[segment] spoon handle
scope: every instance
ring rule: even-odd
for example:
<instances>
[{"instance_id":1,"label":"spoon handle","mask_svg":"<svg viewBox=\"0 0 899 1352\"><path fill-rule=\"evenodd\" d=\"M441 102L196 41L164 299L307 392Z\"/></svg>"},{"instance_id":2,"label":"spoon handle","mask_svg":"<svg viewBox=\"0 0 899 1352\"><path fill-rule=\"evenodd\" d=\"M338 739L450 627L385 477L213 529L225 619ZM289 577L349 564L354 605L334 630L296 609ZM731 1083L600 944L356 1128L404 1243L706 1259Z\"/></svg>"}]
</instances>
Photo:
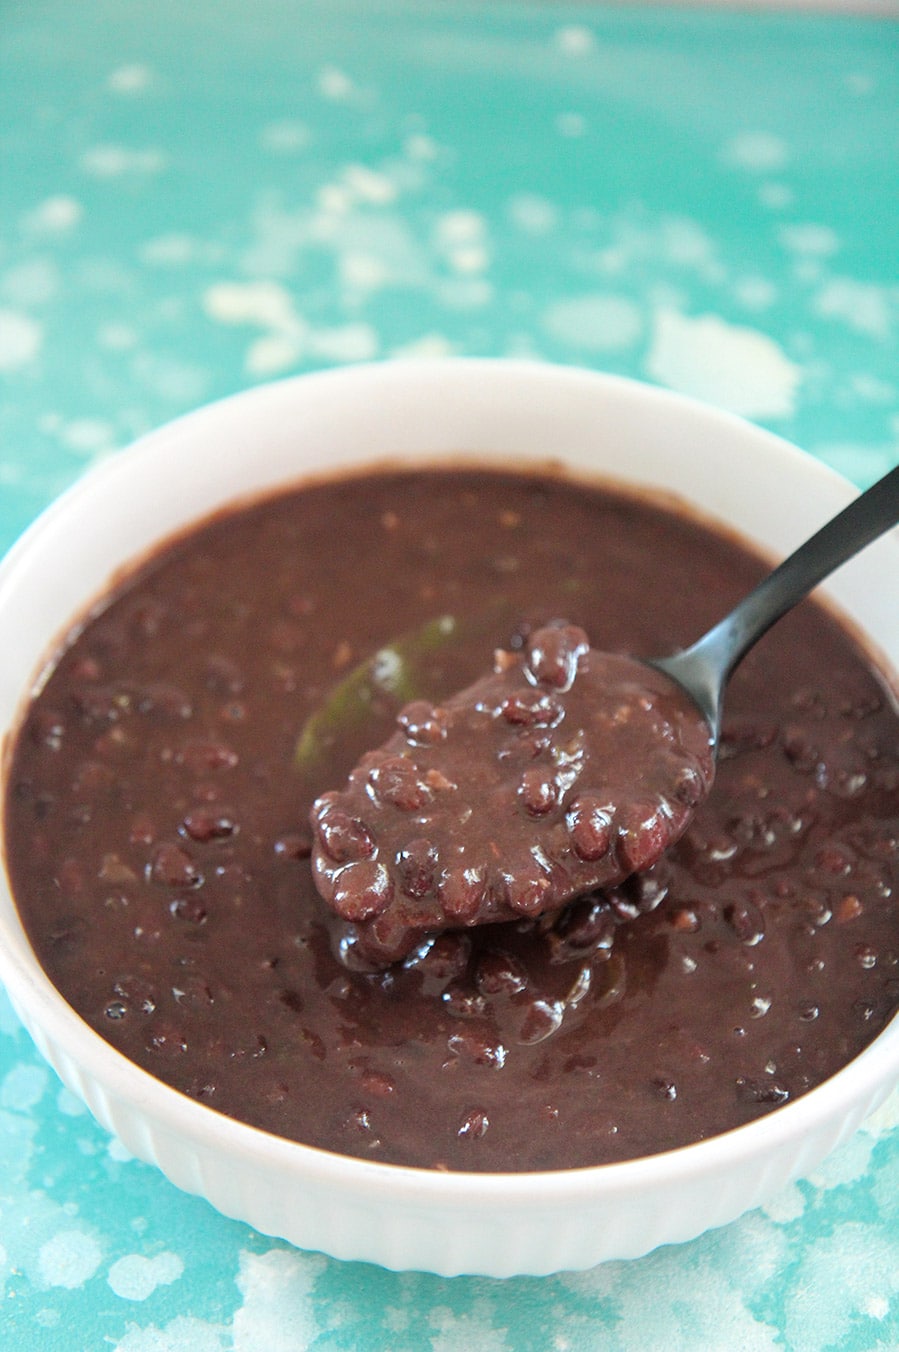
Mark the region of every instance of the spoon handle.
<instances>
[{"instance_id":1,"label":"spoon handle","mask_svg":"<svg viewBox=\"0 0 899 1352\"><path fill-rule=\"evenodd\" d=\"M715 742L719 731L721 694L727 679L749 649L782 616L833 571L899 521L899 465L840 512L779 565L724 618L684 652L655 664L690 688L708 719Z\"/></svg>"}]
</instances>

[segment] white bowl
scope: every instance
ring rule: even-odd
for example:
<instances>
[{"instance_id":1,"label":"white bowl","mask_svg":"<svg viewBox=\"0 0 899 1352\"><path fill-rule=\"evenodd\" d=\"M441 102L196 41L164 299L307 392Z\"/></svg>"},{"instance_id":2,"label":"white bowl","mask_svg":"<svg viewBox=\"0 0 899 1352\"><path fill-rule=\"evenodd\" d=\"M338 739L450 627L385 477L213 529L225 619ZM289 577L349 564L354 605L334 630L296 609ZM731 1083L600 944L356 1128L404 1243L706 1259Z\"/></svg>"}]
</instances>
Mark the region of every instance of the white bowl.
<instances>
[{"instance_id":1,"label":"white bowl","mask_svg":"<svg viewBox=\"0 0 899 1352\"><path fill-rule=\"evenodd\" d=\"M387 459L422 462L470 454L481 461L531 463L558 460L576 472L669 490L776 556L789 550L855 495L849 483L765 431L675 395L617 378L532 363L462 360L378 365L311 375L250 391L175 421L86 475L30 528L0 565L0 725L8 762L9 739L49 652L121 566L227 502L328 469ZM850 1134L899 1079L899 1017L853 1062L820 1087L758 1121L702 1143L630 1162L569 1171L499 1175L443 1173L373 1163L301 1146L227 1118L172 1090L125 1059L78 1018L44 975L24 934L4 876L0 890L0 978L42 1053L100 1121L139 1158L155 1163L177 1186L202 1195L221 1211L305 1248L394 1268L493 1275L541 1274L634 1256L728 1222L810 1169ZM894 531L841 570L828 590L888 665L899 668L899 616L883 579L899 577L899 538Z\"/></svg>"}]
</instances>

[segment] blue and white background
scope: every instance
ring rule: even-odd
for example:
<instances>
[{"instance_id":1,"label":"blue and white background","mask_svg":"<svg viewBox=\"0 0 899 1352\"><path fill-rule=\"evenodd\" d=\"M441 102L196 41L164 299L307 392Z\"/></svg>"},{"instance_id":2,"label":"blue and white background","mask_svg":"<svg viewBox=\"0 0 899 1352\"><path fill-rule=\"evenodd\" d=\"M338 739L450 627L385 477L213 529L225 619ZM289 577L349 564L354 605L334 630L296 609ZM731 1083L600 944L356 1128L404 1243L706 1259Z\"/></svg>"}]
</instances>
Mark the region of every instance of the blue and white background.
<instances>
[{"instance_id":1,"label":"blue and white background","mask_svg":"<svg viewBox=\"0 0 899 1352\"><path fill-rule=\"evenodd\" d=\"M4 0L0 7L0 552L88 465L193 405L282 374L402 354L523 355L621 372L696 395L783 433L864 487L899 460L899 27L895 18L788 12L437 0L89 0ZM44 1065L0 992L0 1348L26 1352L469 1352L819 1351L899 1348L899 1097L818 1171L735 1224L691 1244L575 1275L505 1281L401 1275L297 1252L218 1215L124 1154Z\"/></svg>"}]
</instances>

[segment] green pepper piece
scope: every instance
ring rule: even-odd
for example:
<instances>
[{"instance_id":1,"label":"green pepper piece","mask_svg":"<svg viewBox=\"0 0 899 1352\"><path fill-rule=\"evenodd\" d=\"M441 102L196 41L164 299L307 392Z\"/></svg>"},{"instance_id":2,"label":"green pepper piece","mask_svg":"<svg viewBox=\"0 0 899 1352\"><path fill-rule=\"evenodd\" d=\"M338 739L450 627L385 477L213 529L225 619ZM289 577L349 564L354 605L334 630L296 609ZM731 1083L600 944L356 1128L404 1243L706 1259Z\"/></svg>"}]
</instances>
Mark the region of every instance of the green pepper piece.
<instances>
[{"instance_id":1,"label":"green pepper piece","mask_svg":"<svg viewBox=\"0 0 899 1352\"><path fill-rule=\"evenodd\" d=\"M302 770L309 770L337 734L362 725L379 701L388 703L397 710L409 701L425 696L422 667L425 660L453 638L458 624L454 616L445 614L401 635L358 664L333 689L323 704L310 715L301 731L295 750L295 765Z\"/></svg>"}]
</instances>

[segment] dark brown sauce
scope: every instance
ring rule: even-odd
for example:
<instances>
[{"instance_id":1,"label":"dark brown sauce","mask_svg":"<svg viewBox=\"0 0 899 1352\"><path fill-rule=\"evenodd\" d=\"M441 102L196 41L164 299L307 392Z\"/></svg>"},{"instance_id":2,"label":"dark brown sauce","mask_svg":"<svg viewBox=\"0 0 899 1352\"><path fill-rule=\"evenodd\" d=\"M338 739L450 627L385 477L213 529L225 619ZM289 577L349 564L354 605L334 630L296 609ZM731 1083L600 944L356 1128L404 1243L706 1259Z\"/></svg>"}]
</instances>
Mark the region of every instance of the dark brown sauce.
<instances>
[{"instance_id":1,"label":"dark brown sauce","mask_svg":"<svg viewBox=\"0 0 899 1352\"><path fill-rule=\"evenodd\" d=\"M357 971L344 931L318 897L310 877L308 807L389 732L395 709L376 701L370 718L329 727L315 756L296 764L298 732L352 668L387 642L450 613L459 619L451 640L422 655L425 696L440 700L481 674L496 647L519 647L530 629L562 613L584 628L597 648L649 656L685 645L728 609L763 573L761 565L729 540L650 504L556 479L464 470L391 473L321 484L214 521L145 564L63 653L26 717L13 753L5 811L9 871L24 923L47 974L90 1025L142 1067L214 1108L290 1138L372 1159L459 1170L564 1168L643 1155L715 1134L765 1113L831 1075L875 1037L899 1004L899 926L895 913L899 847L897 716L885 685L849 636L821 608L806 602L755 648L730 683L717 784L686 835L645 879L576 903L557 917L445 935L386 972Z\"/></svg>"}]
</instances>

